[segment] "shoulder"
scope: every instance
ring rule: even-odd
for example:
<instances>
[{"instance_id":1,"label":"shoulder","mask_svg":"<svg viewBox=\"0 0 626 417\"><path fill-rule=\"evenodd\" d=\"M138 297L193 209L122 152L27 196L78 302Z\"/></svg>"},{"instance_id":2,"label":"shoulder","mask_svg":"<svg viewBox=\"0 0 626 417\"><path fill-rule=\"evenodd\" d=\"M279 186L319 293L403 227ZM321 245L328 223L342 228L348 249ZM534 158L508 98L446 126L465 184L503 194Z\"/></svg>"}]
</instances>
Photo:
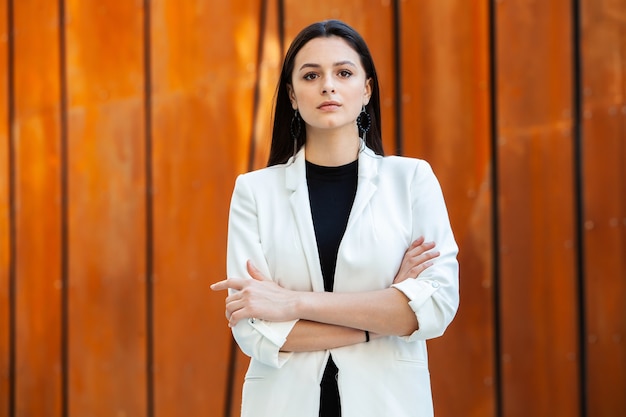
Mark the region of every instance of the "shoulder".
<instances>
[{"instance_id":1,"label":"shoulder","mask_svg":"<svg viewBox=\"0 0 626 417\"><path fill-rule=\"evenodd\" d=\"M369 148L365 148L363 153L367 159L374 162L379 168L398 171L407 171L412 172L422 167L429 168L430 166L427 161L422 159L404 156L394 155L383 156L376 154Z\"/></svg>"},{"instance_id":2,"label":"shoulder","mask_svg":"<svg viewBox=\"0 0 626 417\"><path fill-rule=\"evenodd\" d=\"M250 171L239 175L236 180L236 184L244 184L253 186L266 185L274 183L280 178L284 178L285 164L281 164Z\"/></svg>"},{"instance_id":3,"label":"shoulder","mask_svg":"<svg viewBox=\"0 0 626 417\"><path fill-rule=\"evenodd\" d=\"M381 176L382 175L390 175L414 178L424 176L430 176L434 174L431 165L426 160L417 158L402 156L392 155L390 156L380 157L379 166Z\"/></svg>"},{"instance_id":4,"label":"shoulder","mask_svg":"<svg viewBox=\"0 0 626 417\"><path fill-rule=\"evenodd\" d=\"M425 160L411 157L393 155L390 156L386 156L382 158L382 163L392 168L403 169L408 169L413 170L424 164L429 165Z\"/></svg>"}]
</instances>

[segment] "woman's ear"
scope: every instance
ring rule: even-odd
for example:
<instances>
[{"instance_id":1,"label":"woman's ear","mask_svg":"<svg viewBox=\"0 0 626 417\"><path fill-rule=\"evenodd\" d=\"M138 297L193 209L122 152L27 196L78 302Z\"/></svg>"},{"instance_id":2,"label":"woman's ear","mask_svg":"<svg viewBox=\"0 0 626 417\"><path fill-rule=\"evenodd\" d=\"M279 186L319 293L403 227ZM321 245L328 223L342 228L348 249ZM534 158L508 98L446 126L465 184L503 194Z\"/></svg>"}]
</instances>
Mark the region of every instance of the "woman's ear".
<instances>
[{"instance_id":1,"label":"woman's ear","mask_svg":"<svg viewBox=\"0 0 626 417\"><path fill-rule=\"evenodd\" d=\"M295 110L299 107L297 107L297 103L294 91L292 86L290 85L292 84L286 84L287 89L290 101L293 109Z\"/></svg>"},{"instance_id":2,"label":"woman's ear","mask_svg":"<svg viewBox=\"0 0 626 417\"><path fill-rule=\"evenodd\" d=\"M363 105L367 105L369 103L372 93L372 79L371 77L366 80L365 85L363 100Z\"/></svg>"}]
</instances>

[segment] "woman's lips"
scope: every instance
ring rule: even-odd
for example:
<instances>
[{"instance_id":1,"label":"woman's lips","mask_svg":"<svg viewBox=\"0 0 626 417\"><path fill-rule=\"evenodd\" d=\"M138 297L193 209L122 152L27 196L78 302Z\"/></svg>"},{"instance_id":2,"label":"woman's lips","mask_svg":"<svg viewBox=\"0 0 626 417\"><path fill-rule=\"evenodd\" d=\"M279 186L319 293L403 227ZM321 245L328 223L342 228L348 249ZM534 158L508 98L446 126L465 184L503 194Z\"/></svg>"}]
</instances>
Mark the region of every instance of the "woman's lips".
<instances>
[{"instance_id":1,"label":"woman's lips","mask_svg":"<svg viewBox=\"0 0 626 417\"><path fill-rule=\"evenodd\" d=\"M341 106L339 103L335 102L325 102L318 106L318 109L326 111L331 111L336 109L340 107Z\"/></svg>"}]
</instances>

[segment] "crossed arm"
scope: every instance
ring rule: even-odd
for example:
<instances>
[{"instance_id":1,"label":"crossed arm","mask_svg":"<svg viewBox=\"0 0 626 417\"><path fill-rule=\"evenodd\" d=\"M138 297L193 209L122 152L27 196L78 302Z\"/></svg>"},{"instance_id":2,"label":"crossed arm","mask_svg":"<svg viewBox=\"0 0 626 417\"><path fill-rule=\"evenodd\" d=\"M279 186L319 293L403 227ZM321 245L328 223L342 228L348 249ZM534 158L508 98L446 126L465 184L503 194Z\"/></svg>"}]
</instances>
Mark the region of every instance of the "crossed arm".
<instances>
[{"instance_id":1,"label":"crossed arm","mask_svg":"<svg viewBox=\"0 0 626 417\"><path fill-rule=\"evenodd\" d=\"M254 317L270 321L285 321L298 319L281 350L286 351L311 351L329 349L364 342L365 338L364 330L369 330L371 339L385 335L408 336L420 327L415 314L408 304L408 299L403 293L394 288L373 291L350 293L310 292L294 291L281 287L260 273L249 261L246 268L253 279L243 278L230 278L211 285L211 289L215 291L230 289L237 291L226 298L226 316L231 327L235 325L241 320ZM423 271L432 265L432 259L439 255L433 242L424 242L424 238L418 238L406 251L394 283L417 277Z\"/></svg>"}]
</instances>

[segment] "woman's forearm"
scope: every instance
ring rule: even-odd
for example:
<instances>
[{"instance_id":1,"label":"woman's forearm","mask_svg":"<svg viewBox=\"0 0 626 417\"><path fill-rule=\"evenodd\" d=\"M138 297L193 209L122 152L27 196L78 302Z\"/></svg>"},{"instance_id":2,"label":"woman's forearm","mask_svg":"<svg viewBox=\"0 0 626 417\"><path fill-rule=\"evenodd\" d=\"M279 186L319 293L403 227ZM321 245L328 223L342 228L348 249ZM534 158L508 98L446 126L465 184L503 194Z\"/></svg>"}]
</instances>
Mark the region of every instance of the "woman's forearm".
<instances>
[{"instance_id":1,"label":"woman's forearm","mask_svg":"<svg viewBox=\"0 0 626 417\"><path fill-rule=\"evenodd\" d=\"M280 350L286 352L295 352L316 351L336 348L366 342L366 338L365 331L351 328L304 320L299 320L288 335L287 340ZM374 333L370 337L375 338Z\"/></svg>"},{"instance_id":2,"label":"woman's forearm","mask_svg":"<svg viewBox=\"0 0 626 417\"><path fill-rule=\"evenodd\" d=\"M226 298L226 315L231 326L235 326L240 319L255 317L270 321L285 321L299 319L370 331L378 334L400 336L410 335L419 327L416 316L409 304L408 298L400 291L392 287L382 290L348 293L296 291L285 289L265 277L248 262L248 271L253 279L230 278L211 285L212 289L217 291L228 289L237 290Z\"/></svg>"},{"instance_id":3,"label":"woman's forearm","mask_svg":"<svg viewBox=\"0 0 626 417\"><path fill-rule=\"evenodd\" d=\"M307 292L298 292L295 315L301 319L355 329L365 329L378 334L385 335L405 336L413 333L419 326L415 314L409 305L407 297L401 292L392 287L385 290L351 293Z\"/></svg>"},{"instance_id":4,"label":"woman's forearm","mask_svg":"<svg viewBox=\"0 0 626 417\"><path fill-rule=\"evenodd\" d=\"M286 290L270 280L259 278L257 279L241 279L235 278L221 281L211 286L213 290L233 289L238 290L226 298L226 314L231 326L236 325L239 320L254 317L270 321L285 321L299 319L370 331L378 334L401 336L409 335L418 329L417 318L408 303L408 298L401 292L393 287L375 291L349 293L341 292L315 292Z\"/></svg>"}]
</instances>

